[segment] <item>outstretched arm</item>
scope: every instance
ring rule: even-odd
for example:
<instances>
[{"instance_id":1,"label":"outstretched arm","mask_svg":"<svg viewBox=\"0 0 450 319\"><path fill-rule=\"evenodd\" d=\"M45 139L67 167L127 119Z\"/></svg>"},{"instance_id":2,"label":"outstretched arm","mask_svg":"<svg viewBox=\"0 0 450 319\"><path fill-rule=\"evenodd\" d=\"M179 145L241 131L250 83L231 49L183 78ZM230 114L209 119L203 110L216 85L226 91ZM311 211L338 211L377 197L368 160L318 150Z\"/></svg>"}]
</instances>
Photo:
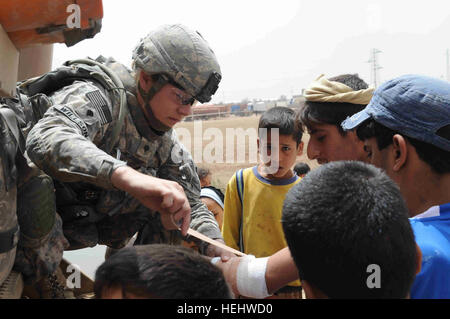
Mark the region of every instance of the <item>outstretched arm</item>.
<instances>
[{"instance_id":1,"label":"outstretched arm","mask_svg":"<svg viewBox=\"0 0 450 319\"><path fill-rule=\"evenodd\" d=\"M269 257L266 270L265 277L268 292L273 293L286 285L290 282L299 279L298 271L290 252L288 247L286 247Z\"/></svg>"},{"instance_id":2,"label":"outstretched arm","mask_svg":"<svg viewBox=\"0 0 450 319\"><path fill-rule=\"evenodd\" d=\"M299 278L296 266L291 256L289 249L286 247L269 257L261 258L256 258L249 256L238 258L234 258L226 262L218 261L214 262L223 272L226 280L229 284L236 296L242 295L255 298L264 298L270 295L290 282Z\"/></svg>"}]
</instances>

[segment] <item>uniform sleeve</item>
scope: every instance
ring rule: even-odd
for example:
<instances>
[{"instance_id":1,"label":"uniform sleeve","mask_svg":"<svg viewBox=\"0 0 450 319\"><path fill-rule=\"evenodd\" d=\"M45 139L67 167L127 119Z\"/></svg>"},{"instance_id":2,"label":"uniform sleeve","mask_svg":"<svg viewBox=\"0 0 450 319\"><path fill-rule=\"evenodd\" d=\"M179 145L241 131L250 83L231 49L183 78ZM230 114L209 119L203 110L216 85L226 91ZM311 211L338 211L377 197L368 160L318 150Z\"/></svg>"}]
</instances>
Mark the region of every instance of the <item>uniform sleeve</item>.
<instances>
[{"instance_id":1,"label":"uniform sleeve","mask_svg":"<svg viewBox=\"0 0 450 319\"><path fill-rule=\"evenodd\" d=\"M113 170L127 163L116 159L98 148L92 141L96 137L104 133L107 126L112 120L112 109L110 100L101 90L91 83L78 81L58 91L51 96L53 104L28 134L26 143L27 155L35 164L53 178L66 182L87 182L108 189L113 188L110 179Z\"/></svg>"},{"instance_id":2,"label":"uniform sleeve","mask_svg":"<svg viewBox=\"0 0 450 319\"><path fill-rule=\"evenodd\" d=\"M227 186L225 197L224 210L224 218L222 228L222 234L227 245L235 249L239 250L239 230L242 212L241 203L237 192L236 177L234 173Z\"/></svg>"},{"instance_id":3,"label":"uniform sleeve","mask_svg":"<svg viewBox=\"0 0 450 319\"><path fill-rule=\"evenodd\" d=\"M191 220L190 227L212 239L223 239L217 222L214 217L213 213L209 211L200 199L200 190L201 192L200 182L196 170L195 165L190 154L177 139L174 132L174 139L173 150L176 149L176 152L172 151L167 162L162 165L158 171L158 177L174 181L180 184L183 188L191 206Z\"/></svg>"}]
</instances>

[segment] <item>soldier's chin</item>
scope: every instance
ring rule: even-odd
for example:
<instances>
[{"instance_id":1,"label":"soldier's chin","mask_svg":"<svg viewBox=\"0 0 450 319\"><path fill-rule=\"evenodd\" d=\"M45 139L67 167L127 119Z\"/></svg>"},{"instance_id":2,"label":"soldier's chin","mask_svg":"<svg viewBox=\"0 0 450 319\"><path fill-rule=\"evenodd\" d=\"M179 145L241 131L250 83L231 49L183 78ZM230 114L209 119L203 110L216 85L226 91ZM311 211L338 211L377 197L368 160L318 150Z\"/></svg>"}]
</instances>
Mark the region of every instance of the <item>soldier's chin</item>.
<instances>
[{"instance_id":1,"label":"soldier's chin","mask_svg":"<svg viewBox=\"0 0 450 319\"><path fill-rule=\"evenodd\" d=\"M170 117L166 119L166 123L163 123L166 125L171 127L180 122L180 120L173 118Z\"/></svg>"}]
</instances>

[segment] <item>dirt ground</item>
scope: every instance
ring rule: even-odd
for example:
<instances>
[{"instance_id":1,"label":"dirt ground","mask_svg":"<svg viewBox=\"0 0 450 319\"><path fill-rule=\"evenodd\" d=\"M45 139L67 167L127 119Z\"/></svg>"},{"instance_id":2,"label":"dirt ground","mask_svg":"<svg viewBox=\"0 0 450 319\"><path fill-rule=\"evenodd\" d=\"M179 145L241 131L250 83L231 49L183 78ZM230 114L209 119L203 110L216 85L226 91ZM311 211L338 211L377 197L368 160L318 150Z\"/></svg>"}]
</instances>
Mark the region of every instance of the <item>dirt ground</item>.
<instances>
[{"instance_id":1,"label":"dirt ground","mask_svg":"<svg viewBox=\"0 0 450 319\"><path fill-rule=\"evenodd\" d=\"M226 186L232 175L239 169L253 166L258 163L250 161L249 151L252 144L256 145L256 141L252 138L252 141L241 132L235 130L239 128L246 132L249 128L253 129L256 135L260 114L247 117L239 117L233 116L222 118L192 122L182 122L176 125L175 129L181 141L191 153L197 165L211 169L212 175L212 185L220 189L225 192ZM233 143L234 149L234 159L227 162L226 153L227 143L230 143L231 138L227 139L227 129L234 129L234 139ZM308 160L306 153L306 149L309 138L309 134L303 133L304 150L303 155L298 158L297 162L306 162L312 169L318 166L317 162ZM203 156L208 145L215 151L210 153L220 158L223 162L212 162ZM219 141L218 147L220 144L220 138L212 137L215 134L221 134L222 136L223 156L216 152L216 148L213 144L214 140ZM245 158L243 162L237 162L238 149L244 150L245 146ZM200 137L194 141L194 135ZM189 134L185 134L188 130ZM229 137L233 136L229 134Z\"/></svg>"}]
</instances>

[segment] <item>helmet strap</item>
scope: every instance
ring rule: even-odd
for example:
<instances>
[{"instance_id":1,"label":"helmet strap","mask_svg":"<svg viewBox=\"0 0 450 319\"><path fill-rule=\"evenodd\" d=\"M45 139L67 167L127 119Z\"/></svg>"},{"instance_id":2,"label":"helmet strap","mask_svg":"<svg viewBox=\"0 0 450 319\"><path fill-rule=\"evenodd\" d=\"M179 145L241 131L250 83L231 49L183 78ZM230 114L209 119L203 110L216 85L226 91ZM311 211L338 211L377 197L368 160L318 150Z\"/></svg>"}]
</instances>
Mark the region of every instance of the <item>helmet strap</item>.
<instances>
[{"instance_id":1,"label":"helmet strap","mask_svg":"<svg viewBox=\"0 0 450 319\"><path fill-rule=\"evenodd\" d=\"M144 108L147 110L148 116L145 116L150 127L155 130L161 132L165 132L169 131L172 127L167 126L158 120L155 116L150 105L150 101L163 86L169 82L164 76L159 76L157 80L153 82L152 86L148 92L145 92L141 86L138 80L138 89L139 93L144 101Z\"/></svg>"}]
</instances>

